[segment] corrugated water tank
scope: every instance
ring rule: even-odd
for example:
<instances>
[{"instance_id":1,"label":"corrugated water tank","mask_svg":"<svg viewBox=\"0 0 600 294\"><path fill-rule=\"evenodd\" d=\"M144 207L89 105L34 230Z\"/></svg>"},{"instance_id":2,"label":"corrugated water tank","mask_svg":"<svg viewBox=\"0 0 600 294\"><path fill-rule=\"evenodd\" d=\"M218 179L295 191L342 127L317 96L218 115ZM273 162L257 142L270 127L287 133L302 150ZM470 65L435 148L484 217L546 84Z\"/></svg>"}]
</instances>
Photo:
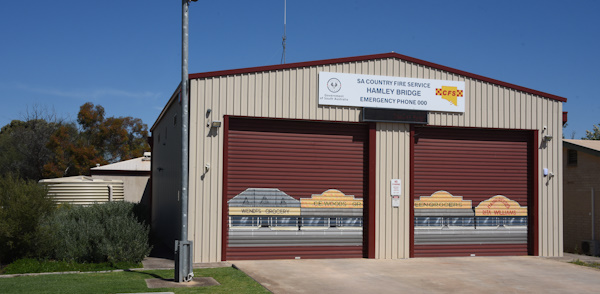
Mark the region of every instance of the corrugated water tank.
<instances>
[{"instance_id":1,"label":"corrugated water tank","mask_svg":"<svg viewBox=\"0 0 600 294\"><path fill-rule=\"evenodd\" d=\"M48 189L48 195L54 198L58 204L67 203L81 205L87 205L97 203L103 203L113 201L124 201L124 186L122 180L110 180L98 179L85 176L75 176L69 177L39 180L39 183L46 185Z\"/></svg>"}]
</instances>

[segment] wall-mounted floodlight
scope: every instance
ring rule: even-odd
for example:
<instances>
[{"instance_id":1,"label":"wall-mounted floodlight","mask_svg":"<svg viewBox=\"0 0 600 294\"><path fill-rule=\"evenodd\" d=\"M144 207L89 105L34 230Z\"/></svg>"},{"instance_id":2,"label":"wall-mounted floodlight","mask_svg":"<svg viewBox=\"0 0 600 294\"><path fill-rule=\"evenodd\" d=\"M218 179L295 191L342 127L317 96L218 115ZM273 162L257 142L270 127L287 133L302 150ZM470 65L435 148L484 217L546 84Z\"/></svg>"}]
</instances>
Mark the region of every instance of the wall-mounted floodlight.
<instances>
[{"instance_id":1,"label":"wall-mounted floodlight","mask_svg":"<svg viewBox=\"0 0 600 294\"><path fill-rule=\"evenodd\" d=\"M222 121L212 121L210 125L213 128L220 128L222 123L220 122Z\"/></svg>"}]
</instances>

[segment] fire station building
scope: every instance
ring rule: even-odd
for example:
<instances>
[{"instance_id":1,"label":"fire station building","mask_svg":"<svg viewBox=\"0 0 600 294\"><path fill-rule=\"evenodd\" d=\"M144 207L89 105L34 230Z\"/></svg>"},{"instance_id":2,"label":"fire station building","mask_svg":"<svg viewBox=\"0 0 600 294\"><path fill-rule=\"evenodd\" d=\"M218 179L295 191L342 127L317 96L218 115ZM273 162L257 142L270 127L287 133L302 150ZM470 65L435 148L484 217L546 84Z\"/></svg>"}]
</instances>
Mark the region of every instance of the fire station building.
<instances>
[{"instance_id":1,"label":"fire station building","mask_svg":"<svg viewBox=\"0 0 600 294\"><path fill-rule=\"evenodd\" d=\"M563 251L562 132L564 98L395 53L373 55L193 74L189 74L189 192L188 235L193 242L194 262L249 259L362 258L392 259L435 256L470 256L515 255L561 256ZM179 201L181 178L181 105L178 87L152 127L152 227L157 236L171 247L179 237L181 208Z\"/></svg>"}]
</instances>

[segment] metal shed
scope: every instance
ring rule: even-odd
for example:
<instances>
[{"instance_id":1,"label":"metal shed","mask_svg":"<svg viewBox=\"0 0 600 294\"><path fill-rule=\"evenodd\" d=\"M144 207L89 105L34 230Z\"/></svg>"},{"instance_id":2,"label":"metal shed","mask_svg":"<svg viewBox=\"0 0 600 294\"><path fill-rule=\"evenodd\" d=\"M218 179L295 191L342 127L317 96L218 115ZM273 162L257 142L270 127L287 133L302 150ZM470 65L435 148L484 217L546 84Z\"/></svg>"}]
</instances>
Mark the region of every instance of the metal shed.
<instances>
[{"instance_id":1,"label":"metal shed","mask_svg":"<svg viewBox=\"0 0 600 294\"><path fill-rule=\"evenodd\" d=\"M362 200L362 242L355 247L358 257L392 259L423 256L520 255L561 256L563 251L562 210L562 105L566 98L395 53L381 54L202 73L190 74L189 219L188 234L194 242L194 262L211 262L236 258L283 258L275 252L296 252L295 257L316 258L314 253L349 249L311 245L275 246L240 255L229 241L229 200L249 188L278 189L300 202L333 188ZM180 207L178 200L181 168L181 107L178 87L152 128L153 227L167 245L178 238ZM334 161L354 153L352 144L360 145L348 166L336 163L320 166L318 158ZM417 207L421 200L434 195L438 191L447 191L452 199L434 199L426 206ZM447 211L458 196L470 204L458 211ZM338 131L356 129L358 135L348 141ZM347 205L341 202L330 201L327 205Z\"/></svg>"}]
</instances>

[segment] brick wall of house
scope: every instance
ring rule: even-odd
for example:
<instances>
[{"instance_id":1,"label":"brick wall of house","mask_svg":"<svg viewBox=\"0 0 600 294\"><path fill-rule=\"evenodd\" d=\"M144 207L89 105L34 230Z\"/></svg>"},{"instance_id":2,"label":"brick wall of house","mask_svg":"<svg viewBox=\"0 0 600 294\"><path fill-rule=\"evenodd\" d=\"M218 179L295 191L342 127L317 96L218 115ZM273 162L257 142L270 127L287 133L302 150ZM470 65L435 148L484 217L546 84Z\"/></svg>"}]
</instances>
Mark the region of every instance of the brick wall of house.
<instances>
[{"instance_id":1,"label":"brick wall of house","mask_svg":"<svg viewBox=\"0 0 600 294\"><path fill-rule=\"evenodd\" d=\"M568 160L568 147L563 148L564 180L564 248L565 252L581 252L581 240L592 240L592 188L594 189L595 199L595 238L600 240L600 157L579 151L577 153L577 165L569 165Z\"/></svg>"}]
</instances>

